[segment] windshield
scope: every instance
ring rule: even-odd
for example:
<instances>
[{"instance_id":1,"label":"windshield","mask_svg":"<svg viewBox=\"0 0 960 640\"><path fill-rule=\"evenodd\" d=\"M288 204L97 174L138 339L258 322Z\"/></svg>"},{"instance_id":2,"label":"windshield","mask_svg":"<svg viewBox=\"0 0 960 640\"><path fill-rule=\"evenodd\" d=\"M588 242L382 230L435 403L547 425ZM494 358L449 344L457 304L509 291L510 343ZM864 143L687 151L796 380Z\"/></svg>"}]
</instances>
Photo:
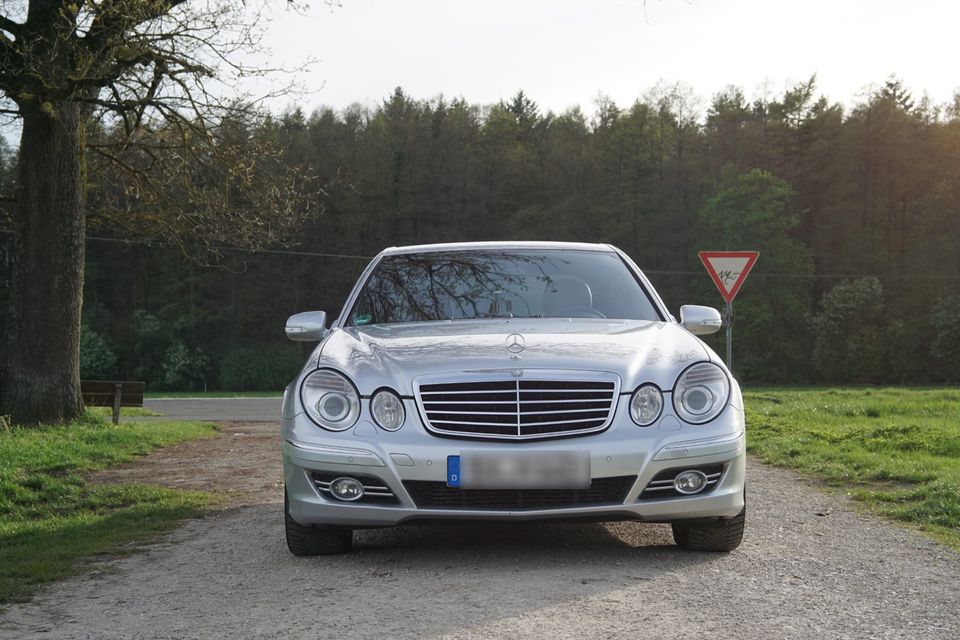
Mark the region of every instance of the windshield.
<instances>
[{"instance_id":1,"label":"windshield","mask_svg":"<svg viewBox=\"0 0 960 640\"><path fill-rule=\"evenodd\" d=\"M358 326L371 324L514 317L560 317L662 320L644 289L617 254L600 251L537 249L533 250L474 250L391 255L383 258L369 278L347 320L347 325Z\"/></svg>"}]
</instances>

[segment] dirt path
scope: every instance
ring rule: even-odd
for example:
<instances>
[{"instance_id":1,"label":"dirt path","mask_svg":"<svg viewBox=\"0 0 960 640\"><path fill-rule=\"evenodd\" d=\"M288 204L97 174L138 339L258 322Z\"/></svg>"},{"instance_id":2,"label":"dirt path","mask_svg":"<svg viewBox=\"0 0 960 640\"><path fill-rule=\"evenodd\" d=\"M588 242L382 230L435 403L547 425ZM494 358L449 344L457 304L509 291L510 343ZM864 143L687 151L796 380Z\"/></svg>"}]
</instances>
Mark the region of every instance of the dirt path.
<instances>
[{"instance_id":1,"label":"dirt path","mask_svg":"<svg viewBox=\"0 0 960 640\"><path fill-rule=\"evenodd\" d=\"M159 450L135 462L94 474L92 480L107 483L136 483L157 484L178 489L208 491L222 494L229 506L234 507L283 501L283 476L279 453L279 426L275 423L237 422L222 422L217 437L188 442Z\"/></svg>"},{"instance_id":2,"label":"dirt path","mask_svg":"<svg viewBox=\"0 0 960 640\"><path fill-rule=\"evenodd\" d=\"M821 494L791 473L752 463L749 470L749 516L745 545L730 555L681 553L670 544L668 527L657 525L482 525L403 528L359 533L356 553L305 560L288 555L283 542L275 424L226 424L218 438L161 451L129 467L101 475L103 481L153 481L171 486L223 490L239 505L190 522L165 539L132 556L102 565L90 574L49 587L30 604L15 606L0 616L0 637L27 638L580 638L605 637L642 638L736 637L740 638L960 638L960 555L917 535L853 512L843 498Z\"/></svg>"}]
</instances>

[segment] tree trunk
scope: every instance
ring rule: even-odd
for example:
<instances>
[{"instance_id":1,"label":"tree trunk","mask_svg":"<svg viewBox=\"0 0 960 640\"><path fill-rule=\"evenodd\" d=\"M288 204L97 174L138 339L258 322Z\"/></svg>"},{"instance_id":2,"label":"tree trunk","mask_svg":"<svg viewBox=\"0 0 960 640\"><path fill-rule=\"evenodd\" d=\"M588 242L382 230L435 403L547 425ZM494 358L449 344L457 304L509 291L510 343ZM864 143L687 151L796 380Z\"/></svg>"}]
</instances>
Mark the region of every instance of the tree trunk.
<instances>
[{"instance_id":1,"label":"tree trunk","mask_svg":"<svg viewBox=\"0 0 960 640\"><path fill-rule=\"evenodd\" d=\"M67 103L48 104L43 107L22 106L23 123L19 161L19 177L15 218L16 235L10 299L10 315L3 358L0 364L0 415L10 415L14 424L60 423L76 418L83 410L79 381L79 345L84 266L85 215L83 198L84 162L83 150L84 120L79 106Z\"/></svg>"}]
</instances>

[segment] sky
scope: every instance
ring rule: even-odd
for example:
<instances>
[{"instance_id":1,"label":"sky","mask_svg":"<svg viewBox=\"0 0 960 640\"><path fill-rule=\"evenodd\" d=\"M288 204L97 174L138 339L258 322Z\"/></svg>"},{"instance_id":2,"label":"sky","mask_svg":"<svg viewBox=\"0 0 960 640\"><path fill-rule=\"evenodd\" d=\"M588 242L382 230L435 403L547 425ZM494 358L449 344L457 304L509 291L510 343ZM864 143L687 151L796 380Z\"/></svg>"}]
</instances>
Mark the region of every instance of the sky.
<instances>
[{"instance_id":1,"label":"sky","mask_svg":"<svg viewBox=\"0 0 960 640\"><path fill-rule=\"evenodd\" d=\"M374 106L399 86L415 98L462 97L473 103L490 104L509 97L521 88L543 108L559 111L578 105L591 113L600 92L627 106L660 81L687 83L707 106L712 95L730 84L741 87L749 97L773 96L816 73L819 89L832 100L849 104L894 73L919 97L926 90L936 105L949 101L960 85L955 27L960 23L960 1L864 0L803 1L747 0L340 0L340 7L329 8L322 0L314 0L306 15L277 11L265 37L272 62L293 66L311 57L318 60L301 79L311 92L299 101L308 111L320 105L342 108L354 102Z\"/></svg>"},{"instance_id":2,"label":"sky","mask_svg":"<svg viewBox=\"0 0 960 640\"><path fill-rule=\"evenodd\" d=\"M956 27L960 22L959 0L512 0L312 0L305 14L286 9L285 0L275 0L260 51L247 61L294 69L312 58L315 62L295 77L307 91L294 101L284 96L266 104L277 112L297 105L308 112L323 105L341 109L353 103L374 107L400 85L413 98L460 97L484 105L507 99L522 89L545 110L559 112L577 105L591 115L601 93L626 107L659 84L685 83L700 100L693 105L702 117L713 95L730 84L741 88L750 99L781 96L785 89L816 74L819 90L832 101L851 105L895 74L919 98L926 91L935 105L947 103L960 88ZM250 80L236 88L259 96L288 81L285 77L268 85ZM0 125L0 134L15 148L19 135L19 121Z\"/></svg>"}]
</instances>

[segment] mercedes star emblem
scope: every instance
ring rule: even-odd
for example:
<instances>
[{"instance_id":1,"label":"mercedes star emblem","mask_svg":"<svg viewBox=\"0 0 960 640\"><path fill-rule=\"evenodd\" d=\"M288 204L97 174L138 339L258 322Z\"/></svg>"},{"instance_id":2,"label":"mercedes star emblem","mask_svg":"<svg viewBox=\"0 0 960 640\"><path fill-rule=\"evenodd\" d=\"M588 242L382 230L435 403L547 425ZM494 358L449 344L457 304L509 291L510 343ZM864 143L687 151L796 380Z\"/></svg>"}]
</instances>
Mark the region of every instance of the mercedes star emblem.
<instances>
[{"instance_id":1,"label":"mercedes star emblem","mask_svg":"<svg viewBox=\"0 0 960 640\"><path fill-rule=\"evenodd\" d=\"M510 352L516 354L522 352L525 348L525 340L521 334L514 333L507 336L505 343L506 349Z\"/></svg>"}]
</instances>

